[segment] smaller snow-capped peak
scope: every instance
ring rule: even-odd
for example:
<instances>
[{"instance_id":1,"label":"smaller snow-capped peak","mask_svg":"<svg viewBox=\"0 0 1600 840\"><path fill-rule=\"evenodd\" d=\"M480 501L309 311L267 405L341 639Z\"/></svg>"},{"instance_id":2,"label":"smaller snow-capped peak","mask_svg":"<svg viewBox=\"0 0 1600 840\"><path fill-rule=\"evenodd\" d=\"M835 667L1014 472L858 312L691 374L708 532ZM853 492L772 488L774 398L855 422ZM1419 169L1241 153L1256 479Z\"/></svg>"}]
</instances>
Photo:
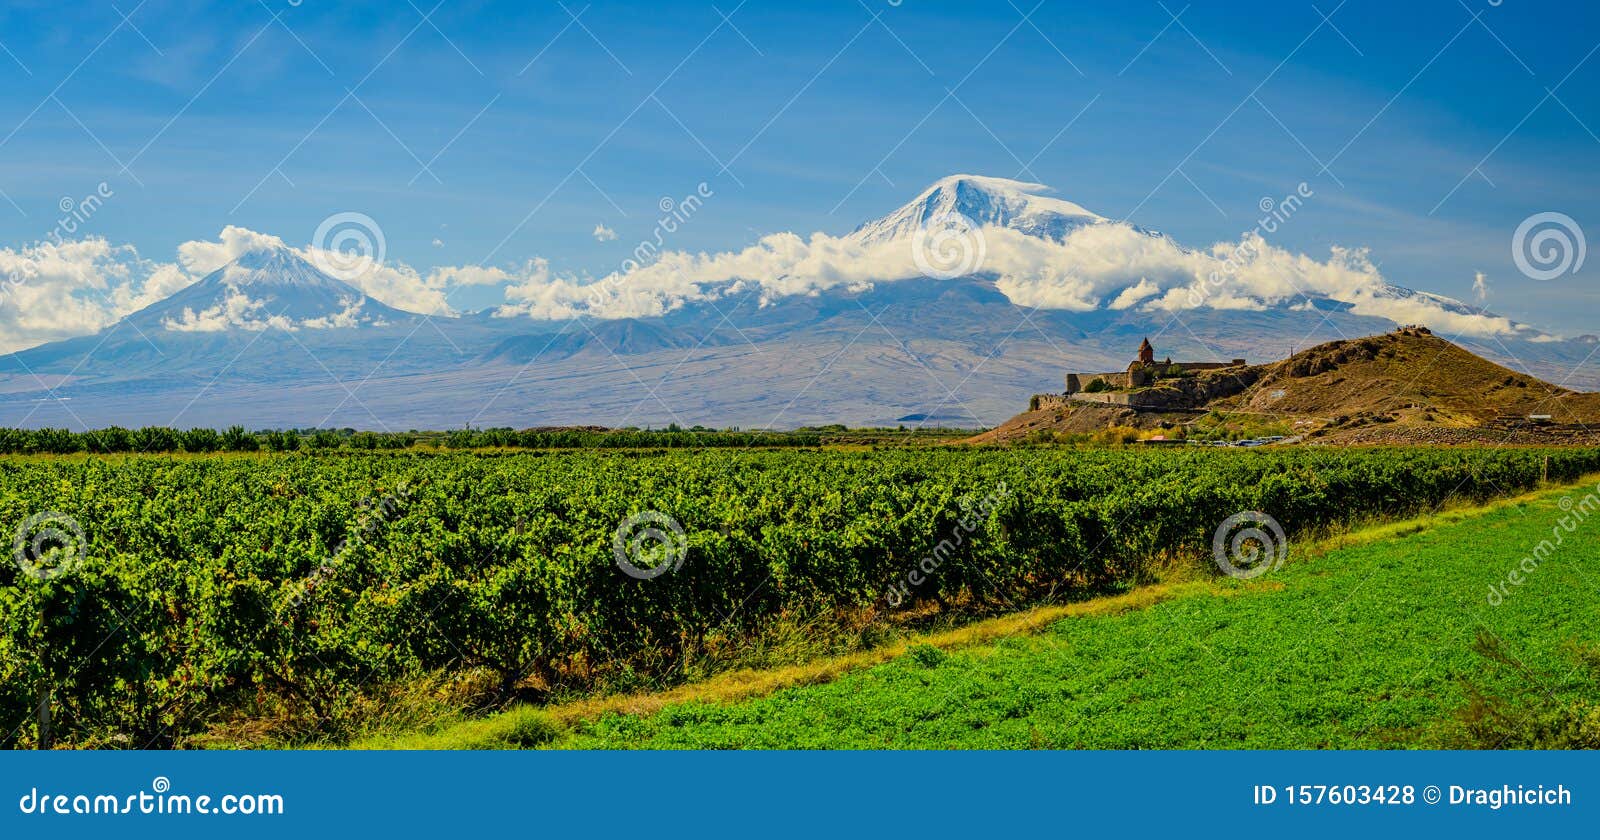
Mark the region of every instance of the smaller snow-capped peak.
<instances>
[{"instance_id":1,"label":"smaller snow-capped peak","mask_svg":"<svg viewBox=\"0 0 1600 840\"><path fill-rule=\"evenodd\" d=\"M235 287L270 286L331 291L346 296L354 295L360 298L361 293L350 284L329 275L287 247L261 247L245 252L220 270L220 276L213 272L204 282L214 279Z\"/></svg>"},{"instance_id":2,"label":"smaller snow-capped peak","mask_svg":"<svg viewBox=\"0 0 1600 840\"><path fill-rule=\"evenodd\" d=\"M886 216L863 224L850 234L850 238L869 244L908 237L931 223L936 223L952 214L957 214L980 226L992 225L1010 228L1029 235L1058 240L1080 227L1105 223L1109 220L1072 202L1042 194L1052 189L1046 185L992 177L961 174L943 178L926 189L910 202Z\"/></svg>"},{"instance_id":3,"label":"smaller snow-capped peak","mask_svg":"<svg viewBox=\"0 0 1600 840\"><path fill-rule=\"evenodd\" d=\"M326 329L351 328L410 320L414 315L379 303L352 284L329 274L288 247L267 246L251 249L177 293L128 317L131 322L147 328L192 332L217 332L229 329L262 329L268 327Z\"/></svg>"}]
</instances>

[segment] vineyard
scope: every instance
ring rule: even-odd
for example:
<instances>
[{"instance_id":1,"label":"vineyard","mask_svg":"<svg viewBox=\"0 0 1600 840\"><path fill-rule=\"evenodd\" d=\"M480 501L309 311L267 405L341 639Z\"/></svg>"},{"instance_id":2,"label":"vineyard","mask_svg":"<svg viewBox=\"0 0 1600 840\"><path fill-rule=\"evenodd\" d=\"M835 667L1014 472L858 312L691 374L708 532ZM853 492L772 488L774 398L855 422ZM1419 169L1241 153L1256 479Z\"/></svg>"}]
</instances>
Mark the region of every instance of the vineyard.
<instances>
[{"instance_id":1,"label":"vineyard","mask_svg":"<svg viewBox=\"0 0 1600 840\"><path fill-rule=\"evenodd\" d=\"M873 619L954 609L1007 609L1030 600L1075 598L1140 583L1160 564L1208 556L1217 525L1242 510L1270 513L1293 538L1353 521L1410 514L1456 500L1480 500L1600 471L1599 450L1295 450L1266 452L1084 450L576 451L554 453L312 452L193 455L26 457L0 459L0 522L17 529L16 560L0 568L0 746L184 747L221 723L263 716L289 722L304 737L338 736L397 686L473 683L491 698L551 699L600 690L642 689L684 679L684 662L759 639L779 625L869 639ZM653 539L668 550L640 554Z\"/></svg>"}]
</instances>

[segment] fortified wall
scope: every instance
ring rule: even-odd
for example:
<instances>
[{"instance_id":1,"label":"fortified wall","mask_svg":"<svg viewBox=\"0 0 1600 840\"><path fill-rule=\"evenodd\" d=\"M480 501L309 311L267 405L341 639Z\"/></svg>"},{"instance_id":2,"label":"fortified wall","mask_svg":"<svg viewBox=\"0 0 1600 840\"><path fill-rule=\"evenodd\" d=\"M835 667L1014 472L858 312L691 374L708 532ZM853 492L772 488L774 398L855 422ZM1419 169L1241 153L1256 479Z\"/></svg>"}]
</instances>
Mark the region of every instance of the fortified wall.
<instances>
[{"instance_id":1,"label":"fortified wall","mask_svg":"<svg viewBox=\"0 0 1600 840\"><path fill-rule=\"evenodd\" d=\"M1030 400L1030 410L1068 407L1073 402L1087 402L1149 410L1181 409L1206 400L1235 393L1247 386L1245 375L1249 369L1246 360L1241 358L1222 363L1210 362L1156 361L1149 341L1145 338L1138 350L1138 357L1122 372L1072 372L1065 375L1065 389L1062 393L1034 395ZM1238 369L1242 377L1222 377L1220 382L1209 376L1203 385L1192 376L1196 373Z\"/></svg>"}]
</instances>

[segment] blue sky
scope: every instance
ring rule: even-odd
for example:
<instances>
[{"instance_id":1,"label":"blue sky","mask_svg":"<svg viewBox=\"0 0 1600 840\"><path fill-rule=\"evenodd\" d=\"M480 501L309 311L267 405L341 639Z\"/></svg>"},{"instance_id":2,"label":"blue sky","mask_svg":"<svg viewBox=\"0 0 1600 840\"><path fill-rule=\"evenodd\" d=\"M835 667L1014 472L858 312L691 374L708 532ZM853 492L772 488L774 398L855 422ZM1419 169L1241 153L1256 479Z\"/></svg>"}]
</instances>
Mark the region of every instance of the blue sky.
<instances>
[{"instance_id":1,"label":"blue sky","mask_svg":"<svg viewBox=\"0 0 1600 840\"><path fill-rule=\"evenodd\" d=\"M1511 233L1530 213L1562 211L1591 231L1600 214L1599 14L1592 4L1486 0L1229 3L841 2L592 3L255 1L227 3L122 0L73 4L10 2L0 13L0 191L0 245L21 246L50 232L62 198L89 195L104 181L113 195L79 233L135 245L146 258L171 261L179 244L237 225L303 245L330 213L363 212L382 225L389 258L413 265L513 265L540 257L562 272L606 274L655 228L661 197L684 197L704 182L714 198L673 237L673 248L736 250L773 231L842 233L905 202L941 175L969 172L1040 182L1093 211L1162 230L1193 247L1236 238L1257 223L1259 202L1307 183L1316 196L1268 241L1325 259L1330 245L1368 247L1390 281L1474 301L1474 272L1486 274L1490 309L1552 330L1595 333L1596 268L1542 282L1524 278L1511 262ZM465 309L498 301L493 290L467 287L451 302ZM597 224L616 231L616 240L597 240Z\"/></svg>"}]
</instances>

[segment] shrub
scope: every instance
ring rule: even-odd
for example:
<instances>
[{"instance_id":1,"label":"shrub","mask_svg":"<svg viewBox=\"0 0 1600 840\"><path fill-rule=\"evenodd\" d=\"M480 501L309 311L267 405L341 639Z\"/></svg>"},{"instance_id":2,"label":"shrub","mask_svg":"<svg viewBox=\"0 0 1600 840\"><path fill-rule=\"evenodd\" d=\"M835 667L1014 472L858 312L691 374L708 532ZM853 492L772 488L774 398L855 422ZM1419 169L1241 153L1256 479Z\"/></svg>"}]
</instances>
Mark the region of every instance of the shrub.
<instances>
[{"instance_id":1,"label":"shrub","mask_svg":"<svg viewBox=\"0 0 1600 840\"><path fill-rule=\"evenodd\" d=\"M1508 651L1500 638L1480 629L1472 650L1485 660L1488 672L1483 682L1463 680L1469 702L1456 713L1457 728L1446 737L1449 747L1475 749L1533 749L1537 750L1600 749L1600 646L1575 644L1569 652L1577 667L1569 675L1576 676L1585 696L1560 696L1552 692L1571 680L1560 674L1536 673Z\"/></svg>"}]
</instances>

